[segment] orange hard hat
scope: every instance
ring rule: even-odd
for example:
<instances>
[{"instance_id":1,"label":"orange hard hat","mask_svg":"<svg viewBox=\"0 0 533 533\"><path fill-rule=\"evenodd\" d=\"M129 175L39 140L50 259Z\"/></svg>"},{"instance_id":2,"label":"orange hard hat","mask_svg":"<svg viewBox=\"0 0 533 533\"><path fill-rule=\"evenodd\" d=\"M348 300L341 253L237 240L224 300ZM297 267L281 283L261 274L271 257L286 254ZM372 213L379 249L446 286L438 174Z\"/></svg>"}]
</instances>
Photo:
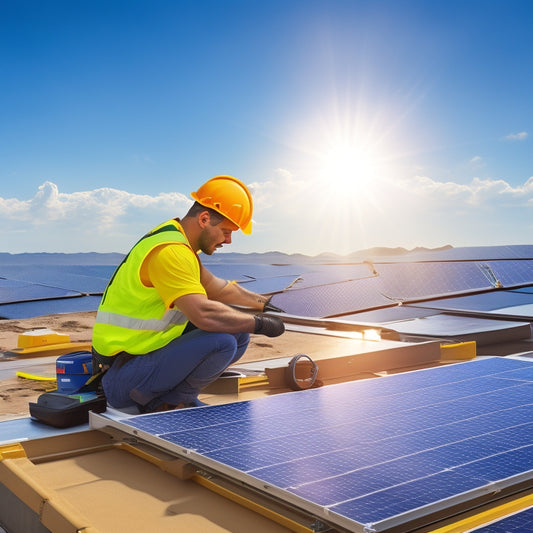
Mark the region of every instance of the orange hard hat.
<instances>
[{"instance_id":1,"label":"orange hard hat","mask_svg":"<svg viewBox=\"0 0 533 533\"><path fill-rule=\"evenodd\" d=\"M244 234L251 234L251 223L253 208L253 204L251 195L247 187L241 181L234 177L225 175L220 175L212 178L206 182L196 191L191 193L192 198L205 207L213 209L238 226Z\"/></svg>"}]
</instances>

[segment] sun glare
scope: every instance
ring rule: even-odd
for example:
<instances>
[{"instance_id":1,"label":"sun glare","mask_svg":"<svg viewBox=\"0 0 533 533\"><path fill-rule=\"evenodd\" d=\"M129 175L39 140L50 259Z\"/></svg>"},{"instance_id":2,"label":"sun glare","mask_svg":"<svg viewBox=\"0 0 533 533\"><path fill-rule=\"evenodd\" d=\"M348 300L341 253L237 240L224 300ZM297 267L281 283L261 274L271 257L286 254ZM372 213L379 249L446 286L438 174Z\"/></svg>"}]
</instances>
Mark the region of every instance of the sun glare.
<instances>
[{"instance_id":1,"label":"sun glare","mask_svg":"<svg viewBox=\"0 0 533 533\"><path fill-rule=\"evenodd\" d=\"M333 250L338 253L349 253L357 249L365 248L370 241L372 232L376 229L375 222L383 208L382 203L389 190L386 184L390 178L391 164L389 152L382 138L374 138L372 127L358 135L352 132L343 131L338 135L332 134L315 153L317 165L314 175L320 195L318 212L324 213L328 218L329 225L324 230L324 235Z\"/></svg>"},{"instance_id":2,"label":"sun glare","mask_svg":"<svg viewBox=\"0 0 533 533\"><path fill-rule=\"evenodd\" d=\"M323 175L334 184L343 186L350 190L354 189L367 188L371 185L375 175L377 162L373 156L367 151L344 145L339 145L328 150L323 158Z\"/></svg>"},{"instance_id":3,"label":"sun glare","mask_svg":"<svg viewBox=\"0 0 533 533\"><path fill-rule=\"evenodd\" d=\"M370 201L374 195L374 189L380 176L381 161L377 154L368 146L359 146L348 143L340 143L329 148L320 156L321 164L321 181L337 191L341 190L346 195L351 198L355 196Z\"/></svg>"}]
</instances>

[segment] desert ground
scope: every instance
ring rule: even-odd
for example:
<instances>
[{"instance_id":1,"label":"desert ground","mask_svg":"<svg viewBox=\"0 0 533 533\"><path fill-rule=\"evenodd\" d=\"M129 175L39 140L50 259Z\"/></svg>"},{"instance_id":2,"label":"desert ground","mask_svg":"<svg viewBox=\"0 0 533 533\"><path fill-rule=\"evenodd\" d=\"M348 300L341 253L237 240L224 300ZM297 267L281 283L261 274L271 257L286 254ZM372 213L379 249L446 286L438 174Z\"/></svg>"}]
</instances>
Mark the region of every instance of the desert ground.
<instances>
[{"instance_id":1,"label":"desert ground","mask_svg":"<svg viewBox=\"0 0 533 533\"><path fill-rule=\"evenodd\" d=\"M16 367L17 359L5 353L17 347L18 338L21 333L42 328L47 328L57 333L68 334L71 342L90 342L96 312L82 312L78 313L50 315L26 319L0 320L0 369ZM16 376L17 367L12 372L8 372L8 377L0 380L0 421L29 416L29 402L35 402L39 395L55 386L52 382L27 379ZM273 339L262 336L252 335L249 347L241 361L251 361L297 355L293 348L300 343L294 340L300 334L293 332L287 332L280 337ZM43 358L36 357L31 360L40 365L39 370L43 376L55 376L55 359L47 358L48 363L42 366Z\"/></svg>"}]
</instances>

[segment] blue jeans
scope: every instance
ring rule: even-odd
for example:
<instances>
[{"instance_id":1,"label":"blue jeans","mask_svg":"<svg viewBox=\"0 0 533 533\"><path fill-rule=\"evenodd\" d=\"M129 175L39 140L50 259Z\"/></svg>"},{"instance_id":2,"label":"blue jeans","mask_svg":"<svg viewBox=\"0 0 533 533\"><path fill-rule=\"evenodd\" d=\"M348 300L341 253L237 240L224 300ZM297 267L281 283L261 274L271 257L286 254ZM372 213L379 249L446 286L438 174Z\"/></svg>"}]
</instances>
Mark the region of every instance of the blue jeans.
<instances>
[{"instance_id":1,"label":"blue jeans","mask_svg":"<svg viewBox=\"0 0 533 533\"><path fill-rule=\"evenodd\" d=\"M213 381L230 365L238 360L244 354L249 342L249 333L232 334L208 332L196 329L175 339L165 346L147 354L134 357L119 368L115 363L105 374L102 383L107 400L110 405L118 409L138 405L148 412L165 403L175 405L184 402L195 402L201 389Z\"/></svg>"}]
</instances>

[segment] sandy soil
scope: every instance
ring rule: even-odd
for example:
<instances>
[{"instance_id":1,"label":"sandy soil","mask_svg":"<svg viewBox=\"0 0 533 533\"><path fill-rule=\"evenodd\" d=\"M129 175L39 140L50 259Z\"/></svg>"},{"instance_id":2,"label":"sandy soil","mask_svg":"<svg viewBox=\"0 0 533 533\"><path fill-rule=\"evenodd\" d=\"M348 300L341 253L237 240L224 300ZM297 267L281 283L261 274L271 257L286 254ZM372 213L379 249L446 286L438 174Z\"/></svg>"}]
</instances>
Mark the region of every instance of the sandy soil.
<instances>
[{"instance_id":1,"label":"sandy soil","mask_svg":"<svg viewBox=\"0 0 533 533\"><path fill-rule=\"evenodd\" d=\"M0 352L8 351L17 347L18 337L21 333L36 329L47 328L59 333L68 334L72 342L90 342L96 312L82 312L78 313L53 315L19 320L0 320ZM30 380L17 377L13 369L13 377L0 380L0 421L10 419L24 417L29 415L28 403L36 401L39 395L51 388L56 387L53 382ZM283 336L273 339L262 336L252 335L249 347L241 362L291 356L295 355L294 348L302 343L295 340L300 334L292 332L286 332ZM43 374L53 376L55 372L55 363L50 363ZM6 361L0 360L0 370L3 364L13 364L13 359ZM34 361L39 364L39 358L35 357Z\"/></svg>"},{"instance_id":2,"label":"sandy soil","mask_svg":"<svg viewBox=\"0 0 533 533\"><path fill-rule=\"evenodd\" d=\"M28 319L0 320L0 351L9 350L17 346L18 336L22 333L35 329L48 328L58 333L68 334L71 341L90 342L96 312L81 312L80 313L49 315L49 316L30 318Z\"/></svg>"}]
</instances>

